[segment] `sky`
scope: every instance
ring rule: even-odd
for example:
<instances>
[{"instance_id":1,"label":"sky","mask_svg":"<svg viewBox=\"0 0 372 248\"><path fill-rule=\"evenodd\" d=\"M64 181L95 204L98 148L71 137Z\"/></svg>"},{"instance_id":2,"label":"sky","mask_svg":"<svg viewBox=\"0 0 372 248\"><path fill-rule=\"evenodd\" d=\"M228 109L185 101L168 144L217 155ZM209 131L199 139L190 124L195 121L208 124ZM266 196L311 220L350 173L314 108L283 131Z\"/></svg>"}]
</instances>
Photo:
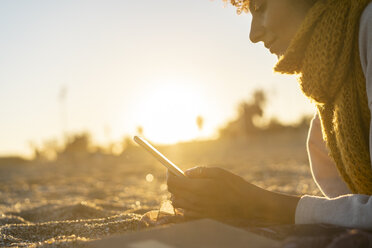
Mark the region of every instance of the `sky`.
<instances>
[{"instance_id":1,"label":"sky","mask_svg":"<svg viewBox=\"0 0 372 248\"><path fill-rule=\"evenodd\" d=\"M41 146L46 139L62 139L64 133L91 132L95 143L106 144L110 141L120 141L125 136L133 136L138 126L142 126L146 137L156 143L168 143L215 136L219 127L236 116L237 106L242 100L249 100L255 89L265 89L269 99L265 113L267 119L274 117L285 123L294 123L301 115L314 113L314 108L301 93L294 76L275 74L272 69L278 59L259 44L252 44L249 39L250 14L237 15L234 7L226 6L220 0L144 0L140 1L118 0L1 0L0 5L0 109L1 118L0 139L0 156L11 155L31 156L30 142ZM199 115L204 118L203 131L198 130L195 119Z\"/></svg>"}]
</instances>

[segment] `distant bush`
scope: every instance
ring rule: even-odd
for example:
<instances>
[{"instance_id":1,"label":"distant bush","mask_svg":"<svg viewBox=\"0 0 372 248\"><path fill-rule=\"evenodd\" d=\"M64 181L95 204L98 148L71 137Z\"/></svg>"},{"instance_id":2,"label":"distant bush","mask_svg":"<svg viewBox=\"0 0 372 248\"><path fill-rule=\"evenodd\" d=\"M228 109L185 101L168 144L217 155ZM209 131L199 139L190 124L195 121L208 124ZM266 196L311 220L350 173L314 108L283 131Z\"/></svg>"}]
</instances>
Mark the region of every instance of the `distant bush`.
<instances>
[{"instance_id":1,"label":"distant bush","mask_svg":"<svg viewBox=\"0 0 372 248\"><path fill-rule=\"evenodd\" d=\"M264 91L258 90L253 93L252 97L249 101L245 101L241 102L238 106L238 116L233 120L227 123L224 127L219 130L219 134L220 138L226 138L249 137L265 133L272 132L278 132L299 130L302 129L307 130L310 124L311 116L303 116L298 123L290 125L286 125L282 123L274 117L264 126L257 126L254 121L256 119L260 119L264 115L264 111L267 100L267 97Z\"/></svg>"},{"instance_id":2,"label":"distant bush","mask_svg":"<svg viewBox=\"0 0 372 248\"><path fill-rule=\"evenodd\" d=\"M27 160L21 157L15 156L10 156L6 157L0 157L0 166L2 166L7 165L5 166L11 165L15 165L24 164L29 162L29 160Z\"/></svg>"},{"instance_id":3,"label":"distant bush","mask_svg":"<svg viewBox=\"0 0 372 248\"><path fill-rule=\"evenodd\" d=\"M203 117L199 115L199 116L196 117L196 123L199 130L200 131L202 131L204 124L204 119Z\"/></svg>"},{"instance_id":4,"label":"distant bush","mask_svg":"<svg viewBox=\"0 0 372 248\"><path fill-rule=\"evenodd\" d=\"M258 132L259 128L254 124L254 118L261 117L263 115L266 102L266 96L263 90L258 90L254 92L251 101L244 101L239 104L238 109L238 116L235 120L231 121L224 127L219 130L219 136L222 138L232 138L242 136L249 136L254 134Z\"/></svg>"},{"instance_id":5,"label":"distant bush","mask_svg":"<svg viewBox=\"0 0 372 248\"><path fill-rule=\"evenodd\" d=\"M63 159L77 160L81 159L86 158L92 153L92 149L91 136L89 133L85 132L86 133L76 134L68 138L66 143L59 153L58 154L58 159L64 158Z\"/></svg>"}]
</instances>

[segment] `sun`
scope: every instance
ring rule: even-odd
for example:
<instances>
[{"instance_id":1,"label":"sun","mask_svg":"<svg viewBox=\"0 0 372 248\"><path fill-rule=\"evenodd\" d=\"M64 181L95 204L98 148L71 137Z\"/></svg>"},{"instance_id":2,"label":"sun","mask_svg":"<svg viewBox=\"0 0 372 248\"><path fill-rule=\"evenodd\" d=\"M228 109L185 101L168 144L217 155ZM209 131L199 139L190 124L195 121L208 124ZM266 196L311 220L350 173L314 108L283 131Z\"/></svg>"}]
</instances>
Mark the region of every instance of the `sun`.
<instances>
[{"instance_id":1,"label":"sun","mask_svg":"<svg viewBox=\"0 0 372 248\"><path fill-rule=\"evenodd\" d=\"M197 120L198 116L202 116L204 106L202 94L196 85L188 82L181 82L178 80L170 82L153 82L151 87L144 92L141 99L145 99L142 103L138 105L137 117L138 125L143 127L143 135L147 138L154 142L168 144L194 139L201 135L201 130L198 129Z\"/></svg>"}]
</instances>

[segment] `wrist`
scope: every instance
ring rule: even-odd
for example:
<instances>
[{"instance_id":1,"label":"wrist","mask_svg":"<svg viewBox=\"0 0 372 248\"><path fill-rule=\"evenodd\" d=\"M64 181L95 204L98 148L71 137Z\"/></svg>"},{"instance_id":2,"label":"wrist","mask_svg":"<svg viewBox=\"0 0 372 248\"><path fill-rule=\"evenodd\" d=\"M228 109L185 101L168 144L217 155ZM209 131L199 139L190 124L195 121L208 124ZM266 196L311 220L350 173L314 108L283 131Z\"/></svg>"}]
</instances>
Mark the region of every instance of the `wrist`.
<instances>
[{"instance_id":1,"label":"wrist","mask_svg":"<svg viewBox=\"0 0 372 248\"><path fill-rule=\"evenodd\" d=\"M297 206L299 201L301 197L300 196L296 196L279 193L274 192L266 191L266 196L264 200L266 208L267 216L271 221L278 222L282 224L295 224L295 215Z\"/></svg>"},{"instance_id":2,"label":"wrist","mask_svg":"<svg viewBox=\"0 0 372 248\"><path fill-rule=\"evenodd\" d=\"M254 191L254 193L247 197L246 209L248 210L247 218L256 217L265 221L278 223L285 224L295 224L295 216L297 205L300 199L300 196L296 196L288 195L280 193L273 192L257 187Z\"/></svg>"}]
</instances>

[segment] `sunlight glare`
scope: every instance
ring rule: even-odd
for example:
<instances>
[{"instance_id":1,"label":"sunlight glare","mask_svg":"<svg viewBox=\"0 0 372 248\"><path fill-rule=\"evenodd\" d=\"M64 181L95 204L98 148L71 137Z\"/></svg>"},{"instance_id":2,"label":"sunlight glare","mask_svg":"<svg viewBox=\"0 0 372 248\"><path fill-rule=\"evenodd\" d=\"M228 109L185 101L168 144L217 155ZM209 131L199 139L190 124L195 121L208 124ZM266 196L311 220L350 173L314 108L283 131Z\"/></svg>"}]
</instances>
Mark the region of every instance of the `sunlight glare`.
<instances>
[{"instance_id":1,"label":"sunlight glare","mask_svg":"<svg viewBox=\"0 0 372 248\"><path fill-rule=\"evenodd\" d=\"M143 127L143 135L154 142L168 144L193 139L202 133L198 128L196 120L199 115L203 116L203 97L201 96L200 87L189 82L180 82L180 80L171 80L173 81L153 82L151 88L146 90L142 99L146 99L139 105L138 116L138 125Z\"/></svg>"},{"instance_id":2,"label":"sunlight glare","mask_svg":"<svg viewBox=\"0 0 372 248\"><path fill-rule=\"evenodd\" d=\"M150 183L154 180L154 176L151 174L147 174L146 177L146 181Z\"/></svg>"}]
</instances>

